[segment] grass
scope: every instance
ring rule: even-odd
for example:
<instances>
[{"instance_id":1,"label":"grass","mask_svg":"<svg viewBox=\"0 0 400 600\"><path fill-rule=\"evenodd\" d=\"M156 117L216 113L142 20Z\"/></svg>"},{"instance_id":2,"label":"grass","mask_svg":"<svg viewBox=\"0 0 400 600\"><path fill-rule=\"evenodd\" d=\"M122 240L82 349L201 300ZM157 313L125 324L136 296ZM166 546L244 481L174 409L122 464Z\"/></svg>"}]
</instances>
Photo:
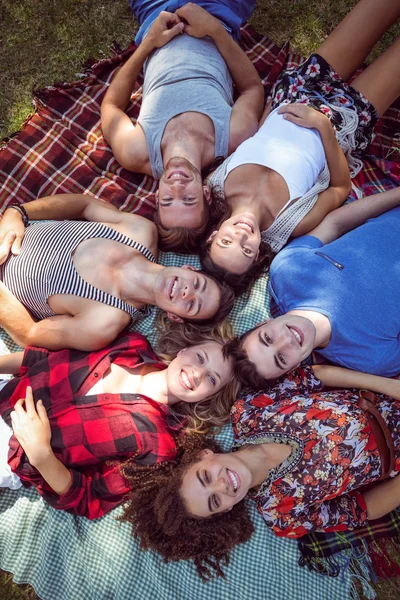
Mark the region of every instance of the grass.
<instances>
[{"instance_id":1,"label":"grass","mask_svg":"<svg viewBox=\"0 0 400 600\"><path fill-rule=\"evenodd\" d=\"M31 91L59 81L73 81L88 58L100 58L108 56L111 43L115 40L124 48L134 36L137 25L125 0L2 0L0 7L0 46L2 50L0 54L0 139L18 131L26 118L33 111ZM257 30L267 35L279 44L290 38L292 49L306 55L315 50L334 27L355 4L355 0L258 0L251 23ZM32 600L37 597L30 588L21 587L12 583L10 574L2 573L0 577L0 600ZM376 587L379 600L398 600L398 593L390 583L379 582ZM396 25L382 40L371 56L376 56L400 34L400 25Z\"/></svg>"}]
</instances>

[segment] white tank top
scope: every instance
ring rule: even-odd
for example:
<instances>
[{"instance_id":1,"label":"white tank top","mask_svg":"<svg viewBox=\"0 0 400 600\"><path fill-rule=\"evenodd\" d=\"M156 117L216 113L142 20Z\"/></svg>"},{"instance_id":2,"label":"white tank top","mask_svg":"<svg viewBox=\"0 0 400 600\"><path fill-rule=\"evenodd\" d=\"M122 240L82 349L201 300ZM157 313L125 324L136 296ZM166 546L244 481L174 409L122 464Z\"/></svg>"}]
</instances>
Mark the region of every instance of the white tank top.
<instances>
[{"instance_id":1,"label":"white tank top","mask_svg":"<svg viewBox=\"0 0 400 600\"><path fill-rule=\"evenodd\" d=\"M290 196L289 202L301 197L313 187L325 164L325 153L321 138L317 130L301 127L283 118L275 109L269 116L256 134L241 144L233 154L226 170L225 179L232 170L244 164L258 164L269 168L279 173L285 181L288 187ZM280 212L285 209L287 205L285 205Z\"/></svg>"}]
</instances>

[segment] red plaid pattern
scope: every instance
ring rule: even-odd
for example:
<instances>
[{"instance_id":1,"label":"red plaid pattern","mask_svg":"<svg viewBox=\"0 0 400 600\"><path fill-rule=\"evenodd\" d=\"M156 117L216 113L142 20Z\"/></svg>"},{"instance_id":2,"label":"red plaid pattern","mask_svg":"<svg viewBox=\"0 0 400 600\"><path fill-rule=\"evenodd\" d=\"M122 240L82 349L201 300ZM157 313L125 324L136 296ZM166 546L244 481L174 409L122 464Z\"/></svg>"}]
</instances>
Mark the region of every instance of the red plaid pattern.
<instances>
[{"instance_id":1,"label":"red plaid pattern","mask_svg":"<svg viewBox=\"0 0 400 600\"><path fill-rule=\"evenodd\" d=\"M27 348L19 375L0 391L0 410L5 421L10 425L10 413L17 399L24 397L27 386L32 386L35 401L42 399L50 421L52 433L51 445L56 456L71 471L72 483L67 493L61 496L54 493L35 468L31 465L15 437L10 439L9 465L27 486L34 485L49 504L56 508L65 510L92 519L98 518L115 507L131 491L128 482L119 472L119 465L134 454L137 463L148 465L175 458L176 450L173 433L180 428L167 407L139 394L112 394L86 395L105 373L112 363L131 368L143 364L152 364L155 368L164 369L166 365L159 361L145 338L138 333L128 333L103 350L90 353L68 350L53 352L38 348Z\"/></svg>"}]
</instances>

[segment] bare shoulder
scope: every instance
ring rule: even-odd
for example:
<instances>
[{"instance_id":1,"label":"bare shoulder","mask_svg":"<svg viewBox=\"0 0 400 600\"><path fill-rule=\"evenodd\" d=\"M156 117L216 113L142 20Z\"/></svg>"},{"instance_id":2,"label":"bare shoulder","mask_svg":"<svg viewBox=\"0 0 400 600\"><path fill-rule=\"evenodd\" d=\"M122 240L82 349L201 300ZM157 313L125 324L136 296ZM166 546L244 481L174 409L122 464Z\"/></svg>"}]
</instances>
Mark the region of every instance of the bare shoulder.
<instances>
[{"instance_id":1,"label":"bare shoulder","mask_svg":"<svg viewBox=\"0 0 400 600\"><path fill-rule=\"evenodd\" d=\"M118 219L111 222L105 222L104 224L120 233L143 245L156 256L158 245L158 234L156 225L151 221L145 217L138 215L122 211L120 211Z\"/></svg>"}]
</instances>

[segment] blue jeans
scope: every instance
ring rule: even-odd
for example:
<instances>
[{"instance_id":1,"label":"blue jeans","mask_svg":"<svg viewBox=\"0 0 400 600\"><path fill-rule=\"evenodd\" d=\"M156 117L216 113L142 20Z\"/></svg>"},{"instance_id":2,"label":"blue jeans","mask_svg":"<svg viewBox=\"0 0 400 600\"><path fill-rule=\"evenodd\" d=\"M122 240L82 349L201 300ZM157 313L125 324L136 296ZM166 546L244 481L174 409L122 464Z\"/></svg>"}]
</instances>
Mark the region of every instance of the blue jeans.
<instances>
[{"instance_id":1,"label":"blue jeans","mask_svg":"<svg viewBox=\"0 0 400 600\"><path fill-rule=\"evenodd\" d=\"M255 6L256 0L198 0L194 2L205 9L222 22L235 40L239 40L240 36L239 30L241 25L248 20L251 16ZM146 31L153 22L158 16L161 11L175 12L179 8L186 4L188 0L129 0L130 6L135 16L139 22L140 27L135 39L136 45L140 44Z\"/></svg>"}]
</instances>

